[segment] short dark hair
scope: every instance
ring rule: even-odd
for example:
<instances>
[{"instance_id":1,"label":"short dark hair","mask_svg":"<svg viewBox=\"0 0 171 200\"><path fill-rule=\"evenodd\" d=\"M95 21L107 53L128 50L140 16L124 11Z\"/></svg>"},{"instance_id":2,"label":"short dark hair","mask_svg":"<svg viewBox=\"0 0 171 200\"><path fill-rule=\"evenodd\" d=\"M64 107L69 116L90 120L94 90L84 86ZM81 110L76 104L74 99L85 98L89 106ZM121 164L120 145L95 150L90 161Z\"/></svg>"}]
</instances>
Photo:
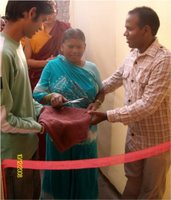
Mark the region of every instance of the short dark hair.
<instances>
[{"instance_id":1,"label":"short dark hair","mask_svg":"<svg viewBox=\"0 0 171 200\"><path fill-rule=\"evenodd\" d=\"M67 29L64 33L63 37L63 41L61 42L64 42L69 39L78 39L84 42L85 42L85 35L84 34L80 29L76 28L71 28Z\"/></svg>"},{"instance_id":2,"label":"short dark hair","mask_svg":"<svg viewBox=\"0 0 171 200\"><path fill-rule=\"evenodd\" d=\"M153 35L155 36L157 33L158 29L160 25L160 21L158 16L156 12L152 9L148 7L144 6L142 7L137 7L132 10L129 11L128 14L137 14L139 17L139 27L141 27L141 28L145 26L145 25L149 25L151 29Z\"/></svg>"},{"instance_id":3,"label":"short dark hair","mask_svg":"<svg viewBox=\"0 0 171 200\"><path fill-rule=\"evenodd\" d=\"M21 0L17 1L13 0L8 0L8 2L6 8L5 16L7 20L14 21L19 20L17 19L23 18L23 12L28 11L32 8L35 7L36 7L36 14L35 21L40 15L41 14L48 14L46 15L53 13L55 8L55 4L53 0L41 0L31 1L29 0L25 1Z\"/></svg>"}]
</instances>

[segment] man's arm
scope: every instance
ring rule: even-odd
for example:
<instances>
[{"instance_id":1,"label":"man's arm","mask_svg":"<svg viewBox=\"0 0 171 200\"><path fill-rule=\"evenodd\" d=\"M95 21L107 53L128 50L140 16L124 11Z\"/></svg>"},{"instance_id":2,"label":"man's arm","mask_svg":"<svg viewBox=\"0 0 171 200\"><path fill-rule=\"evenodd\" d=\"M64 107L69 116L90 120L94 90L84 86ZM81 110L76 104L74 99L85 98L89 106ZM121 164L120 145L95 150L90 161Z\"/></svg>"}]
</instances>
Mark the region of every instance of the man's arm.
<instances>
[{"instance_id":1,"label":"man's arm","mask_svg":"<svg viewBox=\"0 0 171 200\"><path fill-rule=\"evenodd\" d=\"M13 67L13 62L9 55L6 56L8 57L4 59L3 64L0 65L1 69L2 75L1 73L2 78L1 85L2 83L1 92L1 98L0 111L1 113L0 118L1 128L2 132L7 133L37 133L41 130L42 126L33 119L33 117L17 116L13 114L14 106L14 99L13 95L15 95L15 94L11 92L14 85L15 77Z\"/></svg>"},{"instance_id":2,"label":"man's arm","mask_svg":"<svg viewBox=\"0 0 171 200\"><path fill-rule=\"evenodd\" d=\"M119 69L108 78L102 82L103 84L101 89L97 95L94 102L93 103L89 105L88 109L94 111L98 109L101 105L103 102L105 98L105 95L108 93L112 92L122 85L122 77L123 71L123 67L122 65Z\"/></svg>"},{"instance_id":3,"label":"man's arm","mask_svg":"<svg viewBox=\"0 0 171 200\"><path fill-rule=\"evenodd\" d=\"M171 85L171 59L170 55L168 55L163 58L152 71L148 81L148 83L145 87L142 97L132 104L127 106L127 105L121 108L115 108L117 109L107 111L107 116L109 121L112 122L122 122L125 124L136 121L139 121L147 117L152 114L158 109L161 104L163 100L169 93L171 89L170 87Z\"/></svg>"},{"instance_id":4,"label":"man's arm","mask_svg":"<svg viewBox=\"0 0 171 200\"><path fill-rule=\"evenodd\" d=\"M162 102L165 97L170 94L171 88L171 57L168 55L159 62L152 72L149 79L148 84L145 88L142 97L132 104L131 105L127 105L123 107L114 109L113 110L109 110L105 113L101 114L97 112L91 112L93 111L88 112L92 115L92 124L96 124L104 120L105 120L105 115L106 113L107 119L110 122L121 122L125 124L127 124L135 121L139 121L147 117L155 112L158 108ZM109 80L109 81L113 78L110 78Z\"/></svg>"},{"instance_id":5,"label":"man's arm","mask_svg":"<svg viewBox=\"0 0 171 200\"><path fill-rule=\"evenodd\" d=\"M110 93L114 91L118 88L123 84L122 78L124 69L124 65L123 65L117 69L116 72L115 72L109 77L102 82L103 84L103 91L105 94Z\"/></svg>"}]
</instances>

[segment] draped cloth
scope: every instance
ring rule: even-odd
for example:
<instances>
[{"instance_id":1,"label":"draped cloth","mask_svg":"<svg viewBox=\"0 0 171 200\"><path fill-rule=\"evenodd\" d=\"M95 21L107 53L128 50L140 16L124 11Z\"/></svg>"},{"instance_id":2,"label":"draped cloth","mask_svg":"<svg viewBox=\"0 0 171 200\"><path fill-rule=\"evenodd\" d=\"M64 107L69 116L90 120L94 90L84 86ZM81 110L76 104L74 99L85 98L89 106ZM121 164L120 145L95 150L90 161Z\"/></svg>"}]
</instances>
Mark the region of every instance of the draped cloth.
<instances>
[{"instance_id":1,"label":"draped cloth","mask_svg":"<svg viewBox=\"0 0 171 200\"><path fill-rule=\"evenodd\" d=\"M62 42L63 36L64 31L70 27L71 26L67 23L61 22L57 20L54 26L50 32L49 34L50 36L49 40L47 41L37 53L33 51L32 58L36 60L45 60L49 58L51 55L56 56L59 54L60 50L60 46ZM40 77L42 70L42 68L30 68L29 70L29 74L32 90L33 90L37 83ZM39 34L44 34L44 31L42 31L38 34L34 36L34 43L35 41L40 39L39 36L40 36ZM31 40L30 40L31 42L33 41ZM37 35L37 39L36 37Z\"/></svg>"},{"instance_id":2,"label":"draped cloth","mask_svg":"<svg viewBox=\"0 0 171 200\"><path fill-rule=\"evenodd\" d=\"M61 109L57 109L53 108L50 106L45 106L41 111L41 113L39 117L39 123L43 125L53 141L58 150L62 152L70 148L74 145L79 143L87 139L89 126L90 122L90 116L87 112L86 109L82 109L66 107L62 107Z\"/></svg>"}]
</instances>

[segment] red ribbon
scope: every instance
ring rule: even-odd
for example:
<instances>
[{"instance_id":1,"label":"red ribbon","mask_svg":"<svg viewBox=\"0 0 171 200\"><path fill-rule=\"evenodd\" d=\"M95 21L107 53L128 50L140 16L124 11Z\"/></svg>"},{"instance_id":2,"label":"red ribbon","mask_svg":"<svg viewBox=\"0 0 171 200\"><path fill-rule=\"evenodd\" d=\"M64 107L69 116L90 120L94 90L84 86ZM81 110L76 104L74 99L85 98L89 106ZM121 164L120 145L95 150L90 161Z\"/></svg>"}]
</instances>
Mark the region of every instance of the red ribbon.
<instances>
[{"instance_id":1,"label":"red ribbon","mask_svg":"<svg viewBox=\"0 0 171 200\"><path fill-rule=\"evenodd\" d=\"M152 147L146 149L128 153L126 154L121 154L113 156L101 158L89 159L78 160L66 161L39 161L23 160L23 168L31 169L44 170L68 170L73 169L92 168L96 168L108 166L116 165L118 164L132 162L138 160L144 159L150 157L169 151L171 148L171 143L170 141L165 143ZM17 168L17 160L9 159L7 159L2 161L2 167L3 169L8 168Z\"/></svg>"},{"instance_id":2,"label":"red ribbon","mask_svg":"<svg viewBox=\"0 0 171 200\"><path fill-rule=\"evenodd\" d=\"M156 146L134 152L129 152L131 153L117 155L108 157L91 159L78 160L66 161L39 161L23 160L23 165L22 167L26 169L45 170L68 170L75 169L92 168L96 168L115 165L125 163L131 162L151 157L169 151L171 148L171 141L164 143ZM10 159L6 159L2 161L2 172L4 187L4 194L6 198L6 190L5 169L8 168L17 168L17 160Z\"/></svg>"}]
</instances>

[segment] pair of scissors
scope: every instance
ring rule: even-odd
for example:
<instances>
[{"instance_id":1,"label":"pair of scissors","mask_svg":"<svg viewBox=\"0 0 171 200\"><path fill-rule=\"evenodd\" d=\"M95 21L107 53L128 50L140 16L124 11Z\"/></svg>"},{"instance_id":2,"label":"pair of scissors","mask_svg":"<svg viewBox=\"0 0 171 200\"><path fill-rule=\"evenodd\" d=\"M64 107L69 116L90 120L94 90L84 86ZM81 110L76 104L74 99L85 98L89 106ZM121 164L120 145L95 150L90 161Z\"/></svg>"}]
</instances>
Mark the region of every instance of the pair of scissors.
<instances>
[{"instance_id":1,"label":"pair of scissors","mask_svg":"<svg viewBox=\"0 0 171 200\"><path fill-rule=\"evenodd\" d=\"M79 99L72 100L66 101L68 102L63 103L63 105L73 104L78 103L84 99L85 98L77 98Z\"/></svg>"}]
</instances>

